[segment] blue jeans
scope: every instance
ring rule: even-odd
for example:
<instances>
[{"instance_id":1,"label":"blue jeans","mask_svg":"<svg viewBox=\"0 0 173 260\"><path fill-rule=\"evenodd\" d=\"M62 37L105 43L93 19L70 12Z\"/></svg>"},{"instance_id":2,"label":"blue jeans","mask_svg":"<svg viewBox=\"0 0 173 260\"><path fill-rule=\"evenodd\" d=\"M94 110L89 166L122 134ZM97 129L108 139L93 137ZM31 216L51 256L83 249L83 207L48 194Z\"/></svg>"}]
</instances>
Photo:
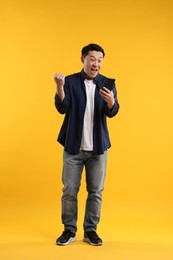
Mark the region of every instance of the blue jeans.
<instances>
[{"instance_id":1,"label":"blue jeans","mask_svg":"<svg viewBox=\"0 0 173 260\"><path fill-rule=\"evenodd\" d=\"M63 158L63 166L62 181L64 185L63 189L62 202L62 221L65 230L70 230L73 232L77 232L77 214L78 208L77 197L81 181L81 177L83 169L85 166L86 176L86 184L88 195L86 203L84 223L84 232L92 231L96 231L97 225L99 223L102 200L102 192L104 188L104 183L106 172L107 154L106 150L104 154L98 155L94 155L93 152L84 151L80 151L79 155L72 155L64 151Z\"/></svg>"}]
</instances>

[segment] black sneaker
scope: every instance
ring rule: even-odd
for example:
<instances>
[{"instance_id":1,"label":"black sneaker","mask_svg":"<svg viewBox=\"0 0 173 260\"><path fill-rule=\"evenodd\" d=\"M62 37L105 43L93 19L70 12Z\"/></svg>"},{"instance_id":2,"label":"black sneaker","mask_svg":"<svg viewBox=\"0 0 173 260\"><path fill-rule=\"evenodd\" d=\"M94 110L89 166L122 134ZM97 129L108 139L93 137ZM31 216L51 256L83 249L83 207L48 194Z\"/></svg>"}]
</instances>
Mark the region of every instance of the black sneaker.
<instances>
[{"instance_id":1,"label":"black sneaker","mask_svg":"<svg viewBox=\"0 0 173 260\"><path fill-rule=\"evenodd\" d=\"M68 230L64 231L60 237L56 240L56 245L67 245L72 242L76 241L76 237L75 233L72 232Z\"/></svg>"},{"instance_id":2,"label":"black sneaker","mask_svg":"<svg viewBox=\"0 0 173 260\"><path fill-rule=\"evenodd\" d=\"M89 243L91 245L95 246L99 246L103 244L103 242L101 238L99 238L99 237L95 231L88 231L90 232L86 232L84 233L84 237L83 241Z\"/></svg>"}]
</instances>

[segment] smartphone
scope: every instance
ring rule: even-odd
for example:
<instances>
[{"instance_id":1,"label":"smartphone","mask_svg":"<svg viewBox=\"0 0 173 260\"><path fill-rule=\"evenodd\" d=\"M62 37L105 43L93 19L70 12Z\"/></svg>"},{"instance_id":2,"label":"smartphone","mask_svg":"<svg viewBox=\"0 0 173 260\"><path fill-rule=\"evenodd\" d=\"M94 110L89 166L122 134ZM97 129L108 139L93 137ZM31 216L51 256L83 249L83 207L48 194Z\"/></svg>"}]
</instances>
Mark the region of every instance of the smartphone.
<instances>
[{"instance_id":1,"label":"smartphone","mask_svg":"<svg viewBox=\"0 0 173 260\"><path fill-rule=\"evenodd\" d=\"M104 81L103 87L105 87L109 89L111 92L114 87L115 79L111 78L106 78L105 83Z\"/></svg>"}]
</instances>

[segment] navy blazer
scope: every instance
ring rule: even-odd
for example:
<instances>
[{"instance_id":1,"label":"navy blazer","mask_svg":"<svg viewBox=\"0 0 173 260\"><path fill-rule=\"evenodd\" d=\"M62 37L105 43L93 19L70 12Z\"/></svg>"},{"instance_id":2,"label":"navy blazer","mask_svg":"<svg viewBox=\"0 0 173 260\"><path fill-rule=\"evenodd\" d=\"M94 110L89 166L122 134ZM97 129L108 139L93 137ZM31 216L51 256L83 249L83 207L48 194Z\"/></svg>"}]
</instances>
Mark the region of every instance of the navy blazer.
<instances>
[{"instance_id":1,"label":"navy blazer","mask_svg":"<svg viewBox=\"0 0 173 260\"><path fill-rule=\"evenodd\" d=\"M65 97L63 101L60 100L57 94L55 96L55 105L58 112L65 115L65 117L59 133L57 141L64 146L64 150L69 153L74 155L79 153L80 149L82 135L84 115L85 111L86 103L86 96L84 80L85 80L85 74L83 70L81 72L70 75L65 77L65 82L64 87ZM99 88L103 87L106 77L100 74L99 74L93 79L96 84L95 97L94 116L93 139L93 151L95 155L103 154L111 145L106 121L106 117L114 117L118 113L119 107L118 100L117 102L116 88L113 89L115 103L111 110L107 106L106 102L102 99L99 93Z\"/></svg>"}]
</instances>

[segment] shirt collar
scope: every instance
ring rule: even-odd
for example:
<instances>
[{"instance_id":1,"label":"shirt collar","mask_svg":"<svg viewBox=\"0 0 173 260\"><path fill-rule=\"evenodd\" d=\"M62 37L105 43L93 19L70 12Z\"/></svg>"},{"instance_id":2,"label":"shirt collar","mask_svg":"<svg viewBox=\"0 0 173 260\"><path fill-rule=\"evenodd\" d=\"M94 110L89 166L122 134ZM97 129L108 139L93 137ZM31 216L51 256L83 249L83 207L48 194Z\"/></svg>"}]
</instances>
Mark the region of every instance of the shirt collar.
<instances>
[{"instance_id":1,"label":"shirt collar","mask_svg":"<svg viewBox=\"0 0 173 260\"><path fill-rule=\"evenodd\" d=\"M94 78L93 77L93 81L100 87L98 88L102 87L103 83L102 80L103 82L102 77L100 74L96 74L98 75ZM83 69L81 71L81 75L83 82L85 80L86 76L86 75Z\"/></svg>"}]
</instances>

